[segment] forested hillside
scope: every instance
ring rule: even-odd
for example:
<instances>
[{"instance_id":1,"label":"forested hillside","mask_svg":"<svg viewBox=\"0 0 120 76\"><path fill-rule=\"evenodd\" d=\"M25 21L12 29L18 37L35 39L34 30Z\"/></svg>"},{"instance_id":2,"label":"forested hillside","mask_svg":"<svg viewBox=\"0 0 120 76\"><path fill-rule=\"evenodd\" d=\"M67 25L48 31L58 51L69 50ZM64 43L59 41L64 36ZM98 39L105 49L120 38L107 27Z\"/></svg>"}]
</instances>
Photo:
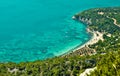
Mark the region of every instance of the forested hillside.
<instances>
[{"instance_id":1,"label":"forested hillside","mask_svg":"<svg viewBox=\"0 0 120 76\"><path fill-rule=\"evenodd\" d=\"M69 53L69 54L58 57L53 58L42 61L29 62L15 63L10 62L8 63L0 63L0 76L79 76L85 69L90 68L97 67L97 68L93 73L92 71L91 76L119 76L120 74L120 7L116 7L112 8L97 8L84 11L75 15L75 20L79 21L85 24L91 30L98 31L104 34L103 36L104 40L105 41L101 41L101 39L99 42L89 46L87 50L86 47L83 48L74 52ZM92 55L92 54L90 55L84 52L91 51L91 49L92 49L96 50L96 54ZM80 52L81 52L86 54L83 56L81 56Z\"/></svg>"}]
</instances>

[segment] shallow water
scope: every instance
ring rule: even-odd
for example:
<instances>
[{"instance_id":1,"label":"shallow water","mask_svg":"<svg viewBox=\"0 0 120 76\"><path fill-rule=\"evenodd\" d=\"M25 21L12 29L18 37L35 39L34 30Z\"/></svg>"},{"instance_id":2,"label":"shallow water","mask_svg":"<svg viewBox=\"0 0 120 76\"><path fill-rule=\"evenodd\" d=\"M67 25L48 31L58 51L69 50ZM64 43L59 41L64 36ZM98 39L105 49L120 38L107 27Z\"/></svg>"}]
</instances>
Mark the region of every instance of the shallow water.
<instances>
[{"instance_id":1,"label":"shallow water","mask_svg":"<svg viewBox=\"0 0 120 76\"><path fill-rule=\"evenodd\" d=\"M104 0L106 1L100 0L90 0L92 1L86 0L75 0L77 1L71 0L23 0L2 0L4 1L0 1L0 49L0 62L11 62L9 61L17 62L30 61L41 60L52 57L64 54L65 53L79 45L83 44L91 38L91 37L86 31L86 26L75 21L70 18L76 13L87 9L99 7L118 6L120 5L120 0L112 1L114 0Z\"/></svg>"}]
</instances>

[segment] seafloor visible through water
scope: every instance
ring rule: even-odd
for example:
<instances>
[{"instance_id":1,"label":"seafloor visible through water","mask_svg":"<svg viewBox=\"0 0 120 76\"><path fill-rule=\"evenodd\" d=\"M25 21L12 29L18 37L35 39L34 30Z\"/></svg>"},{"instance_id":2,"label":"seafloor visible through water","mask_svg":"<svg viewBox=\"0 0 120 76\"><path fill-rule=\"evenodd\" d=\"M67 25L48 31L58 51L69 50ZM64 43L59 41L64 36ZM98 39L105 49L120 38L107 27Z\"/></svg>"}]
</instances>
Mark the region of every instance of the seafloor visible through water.
<instances>
[{"instance_id":1,"label":"seafloor visible through water","mask_svg":"<svg viewBox=\"0 0 120 76\"><path fill-rule=\"evenodd\" d=\"M120 0L90 0L41 0L1 0L0 3L0 62L23 62L30 61L41 60L52 57L61 55L65 53L79 45L81 45L88 41L91 37L86 31L86 26L75 21L71 18L75 13L91 8L102 7L115 6L119 6L120 4Z\"/></svg>"}]
</instances>

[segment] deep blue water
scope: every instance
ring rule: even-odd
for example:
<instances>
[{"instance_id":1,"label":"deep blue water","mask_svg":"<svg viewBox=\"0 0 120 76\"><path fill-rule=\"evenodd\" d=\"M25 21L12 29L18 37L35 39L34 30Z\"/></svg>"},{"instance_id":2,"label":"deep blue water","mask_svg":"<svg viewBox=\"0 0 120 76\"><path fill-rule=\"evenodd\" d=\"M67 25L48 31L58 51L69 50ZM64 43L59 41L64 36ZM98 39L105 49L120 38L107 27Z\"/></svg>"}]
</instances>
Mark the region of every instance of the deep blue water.
<instances>
[{"instance_id":1,"label":"deep blue water","mask_svg":"<svg viewBox=\"0 0 120 76\"><path fill-rule=\"evenodd\" d=\"M41 60L52 57L64 54L65 53L79 45L81 45L88 41L91 37L86 31L86 26L75 21L70 18L76 13L87 9L99 7L119 6L120 6L120 0L72 0L1 0L0 3L0 62L11 62L9 61L17 62L30 61Z\"/></svg>"}]
</instances>

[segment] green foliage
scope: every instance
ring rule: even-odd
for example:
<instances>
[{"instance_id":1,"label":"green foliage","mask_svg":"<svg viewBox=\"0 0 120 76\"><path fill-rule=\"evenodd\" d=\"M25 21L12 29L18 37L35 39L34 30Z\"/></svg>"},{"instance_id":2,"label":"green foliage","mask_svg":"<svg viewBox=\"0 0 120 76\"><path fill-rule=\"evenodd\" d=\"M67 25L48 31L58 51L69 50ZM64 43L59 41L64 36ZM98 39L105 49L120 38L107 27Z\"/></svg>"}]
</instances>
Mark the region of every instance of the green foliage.
<instances>
[{"instance_id":1,"label":"green foliage","mask_svg":"<svg viewBox=\"0 0 120 76\"><path fill-rule=\"evenodd\" d=\"M100 32L104 32L104 41L99 41L98 43L88 46L91 48L96 50L98 54L90 56L87 55L82 57L77 53L79 52L74 52L74 53L63 56L57 57L50 59L44 60L44 61L26 62L20 63L18 64L10 62L8 63L0 63L0 76L77 76L87 68L91 68L97 66L97 69L93 72L92 71L91 76L115 76L120 75L120 37L120 28L113 23L115 22L111 19L114 18L117 20L117 24L120 24L120 7L116 7L114 8L99 8L87 10L83 12L76 15L75 14L76 19L88 25L88 27L92 30L98 31ZM102 15L98 14L98 12L103 12L104 14ZM107 34L111 34L111 37L108 37ZM83 51L85 51L84 48ZM74 54L75 53L77 54ZM96 64L97 62L97 65Z\"/></svg>"},{"instance_id":2,"label":"green foliage","mask_svg":"<svg viewBox=\"0 0 120 76\"><path fill-rule=\"evenodd\" d=\"M98 60L97 69L93 72L91 74L91 76L119 76L120 74L120 51L116 52L111 52L101 57L99 61Z\"/></svg>"},{"instance_id":3,"label":"green foliage","mask_svg":"<svg viewBox=\"0 0 120 76\"><path fill-rule=\"evenodd\" d=\"M120 27L119 29L118 26L115 25L113 19L111 18L115 18L116 19L118 24L120 24L120 7L117 7L113 8L98 8L87 10L75 15L76 19L81 21L86 24L90 26L89 27L93 30L103 32L111 33L112 34L117 31L120 31ZM102 16L100 13L99 15L99 12L103 12ZM86 23L89 22L90 19L91 23L89 24Z\"/></svg>"}]
</instances>

